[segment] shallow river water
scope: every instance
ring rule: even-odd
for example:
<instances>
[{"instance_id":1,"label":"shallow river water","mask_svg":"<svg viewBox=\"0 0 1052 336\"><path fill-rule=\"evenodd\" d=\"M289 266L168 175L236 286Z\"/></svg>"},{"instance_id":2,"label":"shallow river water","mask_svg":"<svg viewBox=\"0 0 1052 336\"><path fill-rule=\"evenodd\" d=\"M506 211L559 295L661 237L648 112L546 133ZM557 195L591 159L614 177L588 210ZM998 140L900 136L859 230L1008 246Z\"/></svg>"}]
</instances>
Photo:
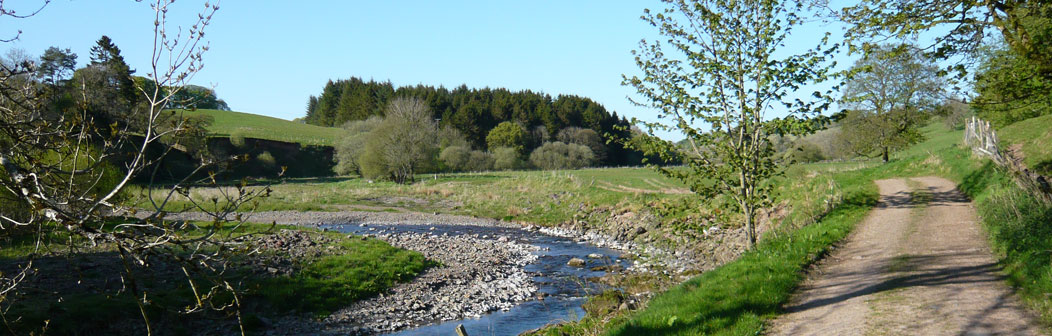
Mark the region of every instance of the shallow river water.
<instances>
[{"instance_id":1,"label":"shallow river water","mask_svg":"<svg viewBox=\"0 0 1052 336\"><path fill-rule=\"evenodd\" d=\"M586 296L602 290L603 286L586 279L604 275L605 271L592 271L591 267L615 264L627 268L632 261L621 260L619 252L564 238L513 228L464 225L424 225L371 225L364 227L357 225L338 225L330 227L342 232L360 234L401 233L407 232L458 235L475 235L492 237L505 236L515 241L541 247L536 253L539 259L524 268L533 275L540 292L547 294L542 300L534 299L519 304L507 311L492 312L478 318L443 322L389 334L402 336L429 335L453 335L457 325L463 324L469 335L514 335L555 322L577 320L584 316L582 306ZM585 267L568 267L567 262L574 257L585 259L587 263ZM602 258L588 258L588 254L601 254Z\"/></svg>"}]
</instances>

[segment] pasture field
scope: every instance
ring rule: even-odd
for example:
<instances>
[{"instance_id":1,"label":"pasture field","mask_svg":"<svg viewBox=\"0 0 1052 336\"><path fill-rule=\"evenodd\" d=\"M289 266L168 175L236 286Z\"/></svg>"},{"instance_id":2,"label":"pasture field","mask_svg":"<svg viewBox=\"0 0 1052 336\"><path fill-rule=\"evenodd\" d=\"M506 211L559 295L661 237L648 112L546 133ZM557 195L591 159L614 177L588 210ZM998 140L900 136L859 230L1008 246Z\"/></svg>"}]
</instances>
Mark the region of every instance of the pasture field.
<instances>
[{"instance_id":1,"label":"pasture field","mask_svg":"<svg viewBox=\"0 0 1052 336\"><path fill-rule=\"evenodd\" d=\"M1044 299L1052 290L1046 283L1050 267L1040 251L1052 249L1046 224L1052 214L1048 206L1032 198L1012 182L1008 174L988 163L973 158L962 144L963 133L935 121L922 129L925 140L895 154L887 165L875 160L796 164L774 180L776 205L785 210L776 234L768 235L756 250L723 267L705 273L655 298L645 310L612 316L590 316L579 322L546 329L539 334L589 334L604 331L613 334L689 334L697 332L719 334L751 334L762 331L766 320L776 315L801 278L802 270L818 259L830 246L846 236L875 200L874 179L937 175L955 181L973 200L1013 285L1019 288L1022 297L1048 321L1052 321L1052 306ZM647 168L599 168L567 171L521 171L418 175L415 183L406 185L348 177L275 181L273 197L262 200L253 211L275 210L368 211L411 211L449 213L550 225L575 221L596 210L648 212L657 215L664 224L674 226L699 218L710 218L719 206L719 200L702 200L684 185ZM1044 125L1052 118L1043 117L1013 125L1000 132L1008 145L1022 143L1024 152L1029 149L1028 160L1039 158L1049 132ZM218 194L217 189L195 188L189 196L202 201ZM734 222L734 216L722 218L729 223Z\"/></svg>"},{"instance_id":2,"label":"pasture field","mask_svg":"<svg viewBox=\"0 0 1052 336\"><path fill-rule=\"evenodd\" d=\"M297 143L308 145L334 146L342 131L338 128L310 125L272 117L240 112L204 109L192 110L185 110L178 111L188 116L203 115L209 116L214 120L208 128L213 136L226 137L237 135L247 138L252 138Z\"/></svg>"}]
</instances>

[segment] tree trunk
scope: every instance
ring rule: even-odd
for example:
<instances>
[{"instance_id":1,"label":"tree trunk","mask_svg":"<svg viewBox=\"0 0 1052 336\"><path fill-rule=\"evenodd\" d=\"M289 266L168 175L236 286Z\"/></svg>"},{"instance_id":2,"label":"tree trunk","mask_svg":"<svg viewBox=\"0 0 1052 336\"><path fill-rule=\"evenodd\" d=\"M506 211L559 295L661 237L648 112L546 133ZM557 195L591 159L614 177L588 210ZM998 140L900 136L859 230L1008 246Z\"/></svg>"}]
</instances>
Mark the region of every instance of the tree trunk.
<instances>
[{"instance_id":1,"label":"tree trunk","mask_svg":"<svg viewBox=\"0 0 1052 336\"><path fill-rule=\"evenodd\" d=\"M755 247L757 239L756 235L755 224L755 220L754 209L750 207L745 207L746 226L746 230L748 241L748 247L751 251Z\"/></svg>"},{"instance_id":2,"label":"tree trunk","mask_svg":"<svg viewBox=\"0 0 1052 336\"><path fill-rule=\"evenodd\" d=\"M882 150L882 158L884 163L890 162L889 161L889 148L887 147L883 147Z\"/></svg>"}]
</instances>

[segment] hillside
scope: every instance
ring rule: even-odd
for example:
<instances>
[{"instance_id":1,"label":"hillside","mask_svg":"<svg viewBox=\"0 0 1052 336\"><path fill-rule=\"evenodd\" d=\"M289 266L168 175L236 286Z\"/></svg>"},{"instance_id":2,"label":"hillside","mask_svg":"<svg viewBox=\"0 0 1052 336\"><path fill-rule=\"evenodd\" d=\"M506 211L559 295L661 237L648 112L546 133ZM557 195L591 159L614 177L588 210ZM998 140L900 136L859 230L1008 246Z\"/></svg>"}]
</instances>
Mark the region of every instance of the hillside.
<instances>
[{"instance_id":1,"label":"hillside","mask_svg":"<svg viewBox=\"0 0 1052 336\"><path fill-rule=\"evenodd\" d=\"M213 121L209 129L215 136L228 137L235 134L243 137L297 143L304 145L334 146L341 132L338 128L310 125L267 116L239 112L203 109L193 110L182 111L189 116L198 115L207 115L212 117Z\"/></svg>"},{"instance_id":2,"label":"hillside","mask_svg":"<svg viewBox=\"0 0 1052 336\"><path fill-rule=\"evenodd\" d=\"M1011 124L997 131L1006 148L1010 149L1014 146L1018 146L1027 167L1045 175L1052 174L1052 130L1052 114L1039 117L1028 119Z\"/></svg>"}]
</instances>

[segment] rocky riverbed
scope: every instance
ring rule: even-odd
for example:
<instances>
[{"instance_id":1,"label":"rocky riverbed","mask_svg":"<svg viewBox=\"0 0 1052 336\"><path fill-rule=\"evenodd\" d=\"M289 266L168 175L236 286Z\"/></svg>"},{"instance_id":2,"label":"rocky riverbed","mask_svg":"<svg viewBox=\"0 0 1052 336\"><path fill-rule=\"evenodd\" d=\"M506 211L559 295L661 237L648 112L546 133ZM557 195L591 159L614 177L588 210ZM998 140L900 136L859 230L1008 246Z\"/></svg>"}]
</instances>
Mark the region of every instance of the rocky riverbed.
<instances>
[{"instance_id":1,"label":"rocky riverbed","mask_svg":"<svg viewBox=\"0 0 1052 336\"><path fill-rule=\"evenodd\" d=\"M440 262L442 266L431 269L409 283L397 286L381 296L357 302L329 316L323 322L329 327L342 332L371 334L398 330L435 322L477 317L492 311L509 309L516 304L532 297L538 289L523 267L539 258L531 252L538 250L536 246L514 242L507 236L470 235L454 236L446 234L420 233L382 233L375 236L398 247L419 251L432 260Z\"/></svg>"}]
</instances>

